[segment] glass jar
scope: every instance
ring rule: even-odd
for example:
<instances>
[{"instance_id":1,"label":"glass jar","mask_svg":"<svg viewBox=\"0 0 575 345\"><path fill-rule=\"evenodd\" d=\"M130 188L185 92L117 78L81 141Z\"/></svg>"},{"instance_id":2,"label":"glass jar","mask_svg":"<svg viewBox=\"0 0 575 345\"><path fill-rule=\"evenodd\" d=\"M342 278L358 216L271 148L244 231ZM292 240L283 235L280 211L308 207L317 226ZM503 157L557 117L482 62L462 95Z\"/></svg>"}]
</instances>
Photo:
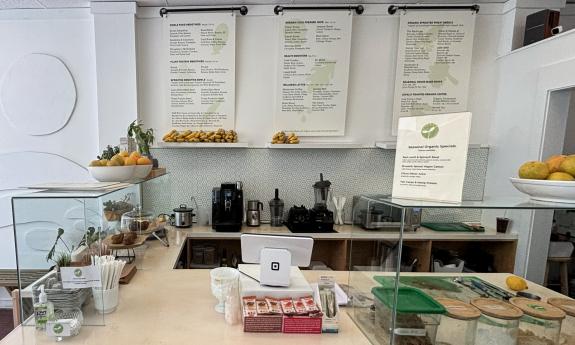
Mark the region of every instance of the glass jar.
<instances>
[{"instance_id":1,"label":"glass jar","mask_svg":"<svg viewBox=\"0 0 575 345\"><path fill-rule=\"evenodd\" d=\"M477 308L467 303L455 299L445 298L435 298L436 301L443 305L447 312L441 317L441 321L438 330L436 340L436 345L475 345L475 341L477 326L481 313Z\"/></svg>"},{"instance_id":2,"label":"glass jar","mask_svg":"<svg viewBox=\"0 0 575 345\"><path fill-rule=\"evenodd\" d=\"M418 289L406 287L399 287L398 291L396 311L395 326L393 330L393 345L413 344L428 345L434 345L438 326L440 322L441 314L445 313L445 309L441 305ZM376 287L371 290L374 295L375 307L375 334L377 339L380 343L390 344L390 333L392 326L394 297L395 287Z\"/></svg>"},{"instance_id":3,"label":"glass jar","mask_svg":"<svg viewBox=\"0 0 575 345\"><path fill-rule=\"evenodd\" d=\"M575 344L575 300L568 298L557 297L553 298L549 298L546 302L562 310L566 313L566 317L562 324L560 340L560 344Z\"/></svg>"},{"instance_id":4,"label":"glass jar","mask_svg":"<svg viewBox=\"0 0 575 345\"><path fill-rule=\"evenodd\" d=\"M519 319L523 316L523 312L518 308L508 303L491 298L478 298L472 300L471 304L481 311L482 314L478 321L476 336L476 344L481 345L517 345L517 340L519 323Z\"/></svg>"},{"instance_id":5,"label":"glass jar","mask_svg":"<svg viewBox=\"0 0 575 345\"><path fill-rule=\"evenodd\" d=\"M137 205L132 211L124 213L121 218L121 232L135 232L138 234L150 234L155 227L156 227L156 223L153 215L151 212L147 212L141 209L140 205Z\"/></svg>"},{"instance_id":6,"label":"glass jar","mask_svg":"<svg viewBox=\"0 0 575 345\"><path fill-rule=\"evenodd\" d=\"M518 339L520 344L531 345L558 345L561 331L562 322L566 315L564 311L548 303L521 297L510 298L510 303L522 310L524 314L520 319Z\"/></svg>"}]
</instances>

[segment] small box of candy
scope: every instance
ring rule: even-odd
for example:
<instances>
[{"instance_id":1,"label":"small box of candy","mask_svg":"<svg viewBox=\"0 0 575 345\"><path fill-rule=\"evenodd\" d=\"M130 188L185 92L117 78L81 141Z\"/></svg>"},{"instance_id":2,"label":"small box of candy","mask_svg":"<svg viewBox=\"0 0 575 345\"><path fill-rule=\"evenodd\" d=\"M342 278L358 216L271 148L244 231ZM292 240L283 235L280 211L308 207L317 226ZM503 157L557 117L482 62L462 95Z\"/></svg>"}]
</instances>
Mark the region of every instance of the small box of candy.
<instances>
[{"instance_id":1,"label":"small box of candy","mask_svg":"<svg viewBox=\"0 0 575 345\"><path fill-rule=\"evenodd\" d=\"M322 314L313 297L309 296L293 299L289 297L280 299L269 297L259 299L254 296L243 296L242 301L244 332L272 332L295 333L321 333L322 325Z\"/></svg>"}]
</instances>

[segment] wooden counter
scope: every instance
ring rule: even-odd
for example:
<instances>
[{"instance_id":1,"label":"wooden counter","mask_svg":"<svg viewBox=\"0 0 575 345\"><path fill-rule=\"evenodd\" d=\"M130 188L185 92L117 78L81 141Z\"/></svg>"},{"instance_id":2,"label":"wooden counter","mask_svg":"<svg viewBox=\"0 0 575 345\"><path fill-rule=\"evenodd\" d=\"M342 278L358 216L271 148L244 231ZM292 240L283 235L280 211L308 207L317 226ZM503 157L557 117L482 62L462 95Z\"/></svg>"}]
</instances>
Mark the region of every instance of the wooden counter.
<instances>
[{"instance_id":1,"label":"wooden counter","mask_svg":"<svg viewBox=\"0 0 575 345\"><path fill-rule=\"evenodd\" d=\"M105 326L84 326L79 336L65 340L66 344L104 345L109 344L247 344L251 345L290 344L301 342L306 344L355 345L368 344L368 340L355 325L344 309L340 316L340 334L304 335L267 334L243 333L241 325L227 325L222 315L213 310L217 300L211 295L208 270L193 270L173 269L174 264L187 237L185 232L169 231L171 247L167 248L162 246L156 241L150 241L142 262L144 269L139 270L129 285L123 285L120 289L120 304L114 313L106 315ZM0 342L1 345L31 344L55 344L54 340L30 326L19 326ZM505 280L506 274L477 274L483 279L499 284ZM531 283L530 290L543 296L559 296L556 293ZM349 272L328 272L336 276L336 280L347 284ZM314 282L322 272L315 271L303 271L309 282Z\"/></svg>"},{"instance_id":2,"label":"wooden counter","mask_svg":"<svg viewBox=\"0 0 575 345\"><path fill-rule=\"evenodd\" d=\"M337 232L329 233L292 233L286 226L278 227L273 227L268 224L263 224L258 227L253 227L243 226L240 232L217 232L212 229L211 226L194 224L191 228L178 230L185 232L190 238L221 239L240 239L241 233L308 236L320 240L339 240L343 239L374 240L398 240L399 236L399 230L391 230L369 231L357 226L347 225L337 225L333 227ZM453 241L516 241L518 237L514 233L504 234L497 233L494 229L487 229L482 233L460 232L438 232L422 227L415 231L405 231L402 238L406 241L426 241L430 240ZM168 228L177 229L170 226Z\"/></svg>"}]
</instances>

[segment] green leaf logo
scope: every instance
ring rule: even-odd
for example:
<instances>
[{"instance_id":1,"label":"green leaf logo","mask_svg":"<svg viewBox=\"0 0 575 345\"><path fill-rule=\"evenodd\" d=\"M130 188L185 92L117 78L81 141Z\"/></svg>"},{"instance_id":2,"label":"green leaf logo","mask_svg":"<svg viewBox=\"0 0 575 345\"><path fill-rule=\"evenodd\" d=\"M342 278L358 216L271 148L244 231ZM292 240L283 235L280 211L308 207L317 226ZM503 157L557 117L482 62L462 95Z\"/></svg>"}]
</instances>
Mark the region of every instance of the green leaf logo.
<instances>
[{"instance_id":1,"label":"green leaf logo","mask_svg":"<svg viewBox=\"0 0 575 345\"><path fill-rule=\"evenodd\" d=\"M82 277L82 270L78 268L79 269L75 269L74 271L74 275L79 278Z\"/></svg>"},{"instance_id":2,"label":"green leaf logo","mask_svg":"<svg viewBox=\"0 0 575 345\"><path fill-rule=\"evenodd\" d=\"M528 308L529 307L535 310L540 311L546 311L546 308L542 306L535 304L528 304Z\"/></svg>"},{"instance_id":3,"label":"green leaf logo","mask_svg":"<svg viewBox=\"0 0 575 345\"><path fill-rule=\"evenodd\" d=\"M53 326L53 331L55 334L59 334L63 332L64 328L60 323L55 323Z\"/></svg>"},{"instance_id":4,"label":"green leaf logo","mask_svg":"<svg viewBox=\"0 0 575 345\"><path fill-rule=\"evenodd\" d=\"M428 123L423 126L423 127L421 131L421 134L424 138L429 139L434 138L439 132L439 127L437 124L433 123Z\"/></svg>"}]
</instances>

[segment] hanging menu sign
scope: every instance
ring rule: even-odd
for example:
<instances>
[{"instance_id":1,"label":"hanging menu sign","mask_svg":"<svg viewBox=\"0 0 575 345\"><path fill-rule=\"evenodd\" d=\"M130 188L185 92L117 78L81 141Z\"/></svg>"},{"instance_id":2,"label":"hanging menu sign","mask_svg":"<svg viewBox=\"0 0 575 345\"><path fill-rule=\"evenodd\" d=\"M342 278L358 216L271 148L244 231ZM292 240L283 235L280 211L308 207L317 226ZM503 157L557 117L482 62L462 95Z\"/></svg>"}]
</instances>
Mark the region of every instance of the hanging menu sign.
<instances>
[{"instance_id":1,"label":"hanging menu sign","mask_svg":"<svg viewBox=\"0 0 575 345\"><path fill-rule=\"evenodd\" d=\"M399 118L392 197L447 202L461 202L466 166L471 120L471 112L409 117Z\"/></svg>"},{"instance_id":2,"label":"hanging menu sign","mask_svg":"<svg viewBox=\"0 0 575 345\"><path fill-rule=\"evenodd\" d=\"M167 16L164 22L164 28L163 32L166 52L167 112L169 116L169 127L177 129L210 130L221 128L232 129L235 123L235 16L229 13L190 13Z\"/></svg>"},{"instance_id":3,"label":"hanging menu sign","mask_svg":"<svg viewBox=\"0 0 575 345\"><path fill-rule=\"evenodd\" d=\"M393 134L397 135L397 122L400 117L409 116L467 111L468 92L476 15L471 11L408 11L401 15L400 21L398 54L396 72L393 112Z\"/></svg>"},{"instance_id":4,"label":"hanging menu sign","mask_svg":"<svg viewBox=\"0 0 575 345\"><path fill-rule=\"evenodd\" d=\"M353 16L350 12L312 11L314 12L287 12L279 17L279 71L276 98L275 125L276 129L295 133L301 136L344 136L345 128L352 20Z\"/></svg>"}]
</instances>

